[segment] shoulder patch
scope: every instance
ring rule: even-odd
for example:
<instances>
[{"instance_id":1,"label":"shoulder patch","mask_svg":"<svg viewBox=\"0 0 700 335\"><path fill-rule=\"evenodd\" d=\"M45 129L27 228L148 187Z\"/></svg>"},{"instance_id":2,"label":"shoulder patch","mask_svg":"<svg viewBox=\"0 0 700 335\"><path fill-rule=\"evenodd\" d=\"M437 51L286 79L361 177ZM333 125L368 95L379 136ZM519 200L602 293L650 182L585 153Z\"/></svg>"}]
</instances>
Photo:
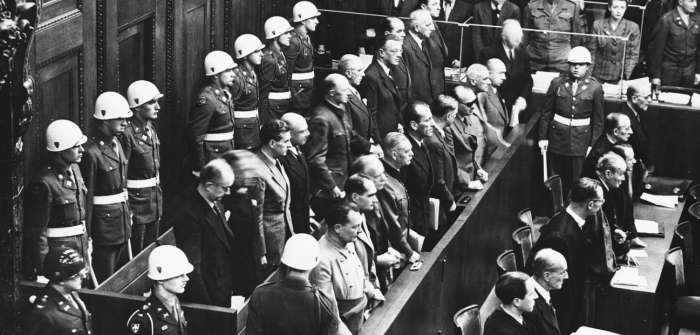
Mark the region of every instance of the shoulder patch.
<instances>
[{"instance_id":1,"label":"shoulder patch","mask_svg":"<svg viewBox=\"0 0 700 335\"><path fill-rule=\"evenodd\" d=\"M204 95L200 95L197 100L196 102L196 106L202 106L206 105L207 101L206 97Z\"/></svg>"}]
</instances>

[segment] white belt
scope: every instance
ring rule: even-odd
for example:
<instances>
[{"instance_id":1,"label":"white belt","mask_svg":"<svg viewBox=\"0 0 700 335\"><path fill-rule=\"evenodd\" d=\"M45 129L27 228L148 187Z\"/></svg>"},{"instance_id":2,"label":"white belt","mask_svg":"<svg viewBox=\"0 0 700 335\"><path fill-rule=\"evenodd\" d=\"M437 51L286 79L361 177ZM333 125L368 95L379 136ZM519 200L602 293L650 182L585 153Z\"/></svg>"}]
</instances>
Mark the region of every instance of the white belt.
<instances>
[{"instance_id":1,"label":"white belt","mask_svg":"<svg viewBox=\"0 0 700 335\"><path fill-rule=\"evenodd\" d=\"M232 140L233 138L233 132L227 132L223 133L215 133L205 134L204 139L204 141L210 141L208 142L219 141L225 141Z\"/></svg>"},{"instance_id":2,"label":"white belt","mask_svg":"<svg viewBox=\"0 0 700 335\"><path fill-rule=\"evenodd\" d=\"M273 100L281 100L290 99L291 97L291 93L290 91L287 91L283 92L269 92L268 97L268 99Z\"/></svg>"},{"instance_id":3,"label":"white belt","mask_svg":"<svg viewBox=\"0 0 700 335\"><path fill-rule=\"evenodd\" d=\"M258 116L258 111L256 108L255 110L245 111L234 111L234 118L257 118Z\"/></svg>"},{"instance_id":4,"label":"white belt","mask_svg":"<svg viewBox=\"0 0 700 335\"><path fill-rule=\"evenodd\" d=\"M297 73L292 73L291 81L292 80L309 80L314 78L314 71L309 71L311 72Z\"/></svg>"},{"instance_id":5,"label":"white belt","mask_svg":"<svg viewBox=\"0 0 700 335\"><path fill-rule=\"evenodd\" d=\"M158 185L160 183L159 176L157 176L152 178L139 180L127 180L127 188L134 189L138 189L154 187Z\"/></svg>"},{"instance_id":6,"label":"white belt","mask_svg":"<svg viewBox=\"0 0 700 335\"><path fill-rule=\"evenodd\" d=\"M51 238L55 238L68 237L73 236L82 235L86 233L85 225L81 223L80 225L71 226L67 227L55 228L47 228L46 233L46 237Z\"/></svg>"},{"instance_id":7,"label":"white belt","mask_svg":"<svg viewBox=\"0 0 700 335\"><path fill-rule=\"evenodd\" d=\"M96 205L106 205L115 204L123 202L126 202L128 199L128 193L129 192L125 191L124 192L116 194L104 196L94 196L93 199L93 204Z\"/></svg>"},{"instance_id":8,"label":"white belt","mask_svg":"<svg viewBox=\"0 0 700 335\"><path fill-rule=\"evenodd\" d=\"M590 125L590 118L579 119L575 119L567 118L557 114L554 114L554 116L553 120L562 124L570 126L586 126Z\"/></svg>"}]
</instances>

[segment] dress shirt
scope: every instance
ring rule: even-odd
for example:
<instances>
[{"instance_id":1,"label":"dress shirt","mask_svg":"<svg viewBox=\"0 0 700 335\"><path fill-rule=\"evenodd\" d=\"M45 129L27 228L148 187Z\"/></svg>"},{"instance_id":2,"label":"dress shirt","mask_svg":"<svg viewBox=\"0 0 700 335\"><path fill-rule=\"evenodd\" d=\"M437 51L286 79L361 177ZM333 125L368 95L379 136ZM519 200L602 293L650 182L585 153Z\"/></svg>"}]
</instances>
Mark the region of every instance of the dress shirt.
<instances>
[{"instance_id":1,"label":"dress shirt","mask_svg":"<svg viewBox=\"0 0 700 335\"><path fill-rule=\"evenodd\" d=\"M568 214L572 216L572 217L576 222L580 228L585 224L586 220L577 215L571 208L570 204L568 207L567 205L566 211Z\"/></svg>"},{"instance_id":2,"label":"dress shirt","mask_svg":"<svg viewBox=\"0 0 700 335\"><path fill-rule=\"evenodd\" d=\"M414 39L419 46L420 49L423 50L423 39L417 35L412 31L409 31L409 35Z\"/></svg>"},{"instance_id":3,"label":"dress shirt","mask_svg":"<svg viewBox=\"0 0 700 335\"><path fill-rule=\"evenodd\" d=\"M535 290L544 298L545 302L549 305L551 305L551 297L550 292L543 287L535 280L532 281L535 283Z\"/></svg>"}]
</instances>

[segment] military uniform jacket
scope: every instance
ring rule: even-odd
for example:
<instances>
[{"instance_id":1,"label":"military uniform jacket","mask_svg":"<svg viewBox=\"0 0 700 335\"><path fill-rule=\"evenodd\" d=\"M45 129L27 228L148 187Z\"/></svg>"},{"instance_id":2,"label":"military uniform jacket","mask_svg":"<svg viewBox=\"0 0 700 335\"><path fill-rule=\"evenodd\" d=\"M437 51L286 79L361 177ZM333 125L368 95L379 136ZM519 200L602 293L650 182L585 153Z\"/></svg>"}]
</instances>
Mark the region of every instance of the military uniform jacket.
<instances>
[{"instance_id":1,"label":"military uniform jacket","mask_svg":"<svg viewBox=\"0 0 700 335\"><path fill-rule=\"evenodd\" d=\"M549 151L553 153L566 156L581 157L586 155L587 147L592 147L598 138L602 134L604 113L603 104L603 94L602 87L598 81L590 77L585 77L579 81L577 91L572 93L573 80L567 75L553 79L547 92L539 129L539 139L549 139ZM572 122L583 119L590 119L589 125L579 126L572 126L555 121L555 114L559 118L565 118Z\"/></svg>"},{"instance_id":2,"label":"military uniform jacket","mask_svg":"<svg viewBox=\"0 0 700 335\"><path fill-rule=\"evenodd\" d=\"M127 330L129 334L150 335L154 334L175 335L187 335L187 323L184 313L181 308L177 308L179 316L169 312L169 311L159 299L152 294L145 302L142 307L132 313L127 322Z\"/></svg>"},{"instance_id":3,"label":"military uniform jacket","mask_svg":"<svg viewBox=\"0 0 700 335\"><path fill-rule=\"evenodd\" d=\"M91 137L84 146L85 152L80 166L85 178L85 183L87 187L87 221L94 244L99 245L116 245L126 243L131 234L131 228L130 211L128 205L124 202L105 205L93 205L93 197L119 194L126 190L127 160L120 143L114 137L114 141L101 137Z\"/></svg>"},{"instance_id":4,"label":"military uniform jacket","mask_svg":"<svg viewBox=\"0 0 700 335\"><path fill-rule=\"evenodd\" d=\"M615 30L612 29L609 18L596 20L593 24L592 34L608 36L617 36L629 38L626 42L620 40L604 37L589 38L588 48L593 58L593 68L592 72L593 76L603 81L617 81L621 79L629 78L638 61L641 38L639 27L635 22L624 19L620 22ZM623 68L624 65L624 78L620 78Z\"/></svg>"},{"instance_id":5,"label":"military uniform jacket","mask_svg":"<svg viewBox=\"0 0 700 335\"><path fill-rule=\"evenodd\" d=\"M286 58L281 50L276 49L271 45L263 49L263 57L258 78L260 87L259 107L260 117L263 123L273 118L276 114L269 110L280 106L270 107L268 96L270 92L289 92L289 78Z\"/></svg>"},{"instance_id":6,"label":"military uniform jacket","mask_svg":"<svg viewBox=\"0 0 700 335\"><path fill-rule=\"evenodd\" d=\"M24 204L25 208L25 234L31 246L31 254L26 256L31 263L31 268L41 272L44 258L48 251L49 246L47 242L47 228L61 228L85 224L86 214L86 201L87 191L78 165L72 164L66 169L59 168L57 164L49 164L37 173L27 187ZM69 174L73 175L72 179Z\"/></svg>"},{"instance_id":7,"label":"military uniform jacket","mask_svg":"<svg viewBox=\"0 0 700 335\"><path fill-rule=\"evenodd\" d=\"M47 286L44 295L36 298L30 311L25 317L23 330L25 335L70 335L74 334L83 335L88 335L93 334L92 327L92 316L87 310L83 301L79 298L77 293L71 293L71 296L77 305L77 307L71 303L60 293L51 287Z\"/></svg>"},{"instance_id":8,"label":"military uniform jacket","mask_svg":"<svg viewBox=\"0 0 700 335\"><path fill-rule=\"evenodd\" d=\"M579 7L575 2L568 0L555 0L555 7L552 13L548 0L535 0L530 2L524 10L523 17L523 27L536 29L567 32L584 32L579 17ZM565 63L567 59L570 48L581 44L580 37L564 34L547 34L539 32L531 32L526 35L527 41L527 50L532 61L541 64L548 64ZM534 71L540 68L533 68Z\"/></svg>"},{"instance_id":9,"label":"military uniform jacket","mask_svg":"<svg viewBox=\"0 0 700 335\"><path fill-rule=\"evenodd\" d=\"M160 141L153 125L151 124L140 125L136 119L132 119L128 124L124 132L119 138L126 157L128 162L127 177L128 180L143 180L159 177L160 161ZM158 221L162 214L162 190L159 184L153 187L128 189L129 193L129 201L133 217L135 223L149 223Z\"/></svg>"},{"instance_id":10,"label":"military uniform jacket","mask_svg":"<svg viewBox=\"0 0 700 335\"><path fill-rule=\"evenodd\" d=\"M230 93L227 89L218 88L208 85L201 89L194 101L194 105L191 110L188 124L189 138L191 145L192 167L195 171L199 171L209 160L218 156L229 150L234 149L233 140L223 141L205 141L204 139L206 134L220 133L230 133L234 131L234 124L233 105Z\"/></svg>"},{"instance_id":11,"label":"military uniform jacket","mask_svg":"<svg viewBox=\"0 0 700 335\"><path fill-rule=\"evenodd\" d=\"M283 50L287 63L287 72L290 82L292 73L304 73L313 71L313 63L314 49L309 36L307 35L303 35L295 30L291 32L290 46L284 49Z\"/></svg>"},{"instance_id":12,"label":"military uniform jacket","mask_svg":"<svg viewBox=\"0 0 700 335\"><path fill-rule=\"evenodd\" d=\"M252 150L260 145L259 130L260 125L259 116L242 116L237 112L258 110L258 81L256 73L252 69L248 69L246 64L240 64L234 71L235 75L233 83L230 89L232 93L234 101L234 108L235 148L242 149Z\"/></svg>"},{"instance_id":13,"label":"military uniform jacket","mask_svg":"<svg viewBox=\"0 0 700 335\"><path fill-rule=\"evenodd\" d=\"M652 33L652 38L649 44L648 54L649 68L651 78L660 78L664 62L674 63L681 67L695 64L696 74L700 65L700 49L697 47L700 42L700 19L696 13L689 14L689 23L687 26L681 18L677 7L663 15L656 25Z\"/></svg>"}]
</instances>

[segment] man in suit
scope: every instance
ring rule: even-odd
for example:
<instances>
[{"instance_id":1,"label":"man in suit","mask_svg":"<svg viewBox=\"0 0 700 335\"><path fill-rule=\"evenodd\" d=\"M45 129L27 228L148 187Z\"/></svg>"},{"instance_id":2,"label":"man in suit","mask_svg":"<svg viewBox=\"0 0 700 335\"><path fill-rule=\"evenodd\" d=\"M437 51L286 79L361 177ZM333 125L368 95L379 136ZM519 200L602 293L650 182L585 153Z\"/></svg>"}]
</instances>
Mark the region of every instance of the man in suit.
<instances>
[{"instance_id":1,"label":"man in suit","mask_svg":"<svg viewBox=\"0 0 700 335\"><path fill-rule=\"evenodd\" d=\"M311 231L309 212L311 195L310 190L310 178L309 169L305 154L300 148L306 144L310 134L308 129L308 125L304 117L295 113L287 113L282 116L282 120L286 122L290 130L291 136L291 146L287 154L279 159L282 164L290 182L290 193L294 195L290 201L290 208L293 227L295 233L310 233Z\"/></svg>"},{"instance_id":2,"label":"man in suit","mask_svg":"<svg viewBox=\"0 0 700 335\"><path fill-rule=\"evenodd\" d=\"M459 103L458 110L458 114L454 122L449 128L453 138L455 155L458 169L457 174L457 186L462 189L478 189L484 186L480 183L488 180L488 173L481 168L484 158L486 146L485 133L482 124L481 113L477 101L477 96L473 89L463 86L455 86L454 91L455 95Z\"/></svg>"},{"instance_id":3,"label":"man in suit","mask_svg":"<svg viewBox=\"0 0 700 335\"><path fill-rule=\"evenodd\" d=\"M537 296L535 289L534 281L527 275L521 272L508 272L500 276L495 286L495 293L501 302L501 304L487 319L484 324L484 335L524 335L529 334L524 315L526 313L532 312L534 307Z\"/></svg>"},{"instance_id":4,"label":"man in suit","mask_svg":"<svg viewBox=\"0 0 700 335\"><path fill-rule=\"evenodd\" d=\"M457 164L454 149L454 140L449 128L453 123L456 117L458 106L457 101L452 97L445 95L440 95L437 100L432 110L434 124L433 135L425 140L434 167L435 179L435 183L432 196L441 200L440 206L439 225L444 226L447 221L447 213L454 211L456 209L455 198L455 186L457 178Z\"/></svg>"},{"instance_id":5,"label":"man in suit","mask_svg":"<svg viewBox=\"0 0 700 335\"><path fill-rule=\"evenodd\" d=\"M445 87L445 79L444 70L445 66L450 66L455 61L459 61L452 55L448 55L448 49L441 31L437 24L434 24L434 30L427 41L428 49L431 61L431 67L430 74L431 82L436 85L433 87L432 98L436 99L438 95L444 93ZM420 0L421 9L428 10L433 20L439 20L441 11L440 0Z\"/></svg>"},{"instance_id":6,"label":"man in suit","mask_svg":"<svg viewBox=\"0 0 700 335\"><path fill-rule=\"evenodd\" d=\"M525 314L525 318L530 326L531 329L536 331L532 334L545 335L560 335L559 325L556 315L556 310L552 304L550 291L561 289L565 280L568 279L567 265L566 260L562 254L550 248L546 248L538 251L533 259L532 266L532 277L537 295L533 311Z\"/></svg>"},{"instance_id":7,"label":"man in suit","mask_svg":"<svg viewBox=\"0 0 700 335\"><path fill-rule=\"evenodd\" d=\"M610 151L615 144L626 143L629 139L633 132L630 119L626 115L618 113L610 113L605 117L604 126L604 133L595 143L586 159L584 167L583 175L589 177L595 177L595 172L598 161L604 154Z\"/></svg>"},{"instance_id":8,"label":"man in suit","mask_svg":"<svg viewBox=\"0 0 700 335\"><path fill-rule=\"evenodd\" d=\"M635 154L636 162L633 171L631 180L634 192L634 197L641 195L641 187L644 176L648 171L650 173L654 171L653 164L648 154L648 137L647 132L641 120L644 118L649 105L651 94L649 85L643 85L633 84L628 87L627 93L627 103L620 105L619 113L627 115L631 122L632 134L628 141L632 146Z\"/></svg>"},{"instance_id":9,"label":"man in suit","mask_svg":"<svg viewBox=\"0 0 700 335\"><path fill-rule=\"evenodd\" d=\"M519 22L516 20L510 19L504 21L501 36L501 42L487 47L480 51L479 62L484 63L493 58L498 58L506 64L506 78L500 88L506 103L508 110L512 112L512 115L518 115L526 109L528 100L532 89L533 83L530 73L530 66L528 53L524 49L520 48L523 36L523 32Z\"/></svg>"},{"instance_id":10,"label":"man in suit","mask_svg":"<svg viewBox=\"0 0 700 335\"><path fill-rule=\"evenodd\" d=\"M490 156L497 148L504 145L508 145L503 138L503 131L490 123L485 111L484 101L485 101L484 95L492 89L490 73L487 67L478 63L474 63L467 68L466 74L468 86L478 95L478 109L474 111L476 116L480 118L484 130L484 134L486 142L486 146L485 150L486 156Z\"/></svg>"},{"instance_id":11,"label":"man in suit","mask_svg":"<svg viewBox=\"0 0 700 335\"><path fill-rule=\"evenodd\" d=\"M411 94L414 100L421 101L432 105L436 90L440 87L438 83L434 81L435 77L431 73L433 70L432 62L430 56L429 38L435 29L433 21L429 11L421 9L412 12L408 24L408 32L403 41L403 60L405 63L413 84L411 87Z\"/></svg>"},{"instance_id":12,"label":"man in suit","mask_svg":"<svg viewBox=\"0 0 700 335\"><path fill-rule=\"evenodd\" d=\"M265 247L265 254L260 256L258 262L263 274L268 274L274 271L280 264L280 259L286 239L295 233L292 221L290 206L291 196L289 179L279 159L286 156L291 144L291 134L286 122L279 120L272 120L264 124L260 132L262 144L255 154L261 159L266 168L261 172L265 183L265 191L262 214L263 220L263 243Z\"/></svg>"},{"instance_id":13,"label":"man in suit","mask_svg":"<svg viewBox=\"0 0 700 335\"><path fill-rule=\"evenodd\" d=\"M377 50L376 54L372 62L365 71L365 77L363 78L359 88L362 95L366 100L371 119L377 120L374 129L377 144L384 134L397 130L403 115L401 108L403 104L395 79L391 72L391 66L399 66L401 60L402 46L403 42L401 38L395 35L388 35L383 37L383 41Z\"/></svg>"},{"instance_id":14,"label":"man in suit","mask_svg":"<svg viewBox=\"0 0 700 335\"><path fill-rule=\"evenodd\" d=\"M183 296L183 301L226 307L230 307L234 283L234 272L232 246L234 239L233 233L226 223L226 219L220 201L224 195L229 194L235 178L231 166L222 159L218 158L206 164L201 170L197 186L182 197L173 208L170 221L173 227L177 246L184 252L194 267L189 277L188 288Z\"/></svg>"},{"instance_id":15,"label":"man in suit","mask_svg":"<svg viewBox=\"0 0 700 335\"><path fill-rule=\"evenodd\" d=\"M459 26L455 24L443 23L438 23L448 49L448 54L452 60L449 65L453 67L459 67L464 65L473 63L476 58L472 58L473 52L473 43L468 30ZM441 0L441 9L439 20L458 23L463 23L473 15L473 6L470 1L460 0ZM465 33L462 35L463 28Z\"/></svg>"},{"instance_id":16,"label":"man in suit","mask_svg":"<svg viewBox=\"0 0 700 335\"><path fill-rule=\"evenodd\" d=\"M505 100L502 96L500 89L506 77L506 66L500 59L494 58L488 60L487 67L489 71L490 87L486 92L479 93L479 102L483 109L489 124L496 128L503 139L509 133L513 126L517 124L517 115L511 115L512 109L507 108Z\"/></svg>"},{"instance_id":17,"label":"man in suit","mask_svg":"<svg viewBox=\"0 0 700 335\"><path fill-rule=\"evenodd\" d=\"M406 63L400 55L403 53L403 44L399 53L397 65L389 62L388 67L390 71L389 73L395 84L398 91L399 101L399 110L402 114L414 99L412 92L412 79ZM394 35L400 39L402 43L406 36L406 32L404 22L400 19L396 17L388 17L380 21L378 36L378 46L387 41L382 39L382 36ZM399 120L399 127L403 127L400 123L402 116Z\"/></svg>"},{"instance_id":18,"label":"man in suit","mask_svg":"<svg viewBox=\"0 0 700 335\"><path fill-rule=\"evenodd\" d=\"M474 7L474 17L473 22L476 24L500 26L508 19L513 19L519 21L521 20L520 8L515 4L506 0L495 0L493 1L484 1L477 3ZM501 33L498 28L473 27L471 30L474 47L474 55L475 59L479 59L480 52L485 48L494 45L501 45Z\"/></svg>"},{"instance_id":19,"label":"man in suit","mask_svg":"<svg viewBox=\"0 0 700 335\"><path fill-rule=\"evenodd\" d=\"M602 186L595 180L585 177L576 180L572 187L569 204L565 210L554 215L547 225L542 227L539 239L535 245L531 254L536 255L539 250L546 248L554 249L563 255L568 266L569 280L565 281L560 291L552 292L552 301L555 307L561 333L569 334L575 331L584 321L584 313L588 298L584 293L584 285L589 275L589 269L591 262L587 254L591 252L591 244L584 229L588 219L600 211L605 201Z\"/></svg>"}]
</instances>

